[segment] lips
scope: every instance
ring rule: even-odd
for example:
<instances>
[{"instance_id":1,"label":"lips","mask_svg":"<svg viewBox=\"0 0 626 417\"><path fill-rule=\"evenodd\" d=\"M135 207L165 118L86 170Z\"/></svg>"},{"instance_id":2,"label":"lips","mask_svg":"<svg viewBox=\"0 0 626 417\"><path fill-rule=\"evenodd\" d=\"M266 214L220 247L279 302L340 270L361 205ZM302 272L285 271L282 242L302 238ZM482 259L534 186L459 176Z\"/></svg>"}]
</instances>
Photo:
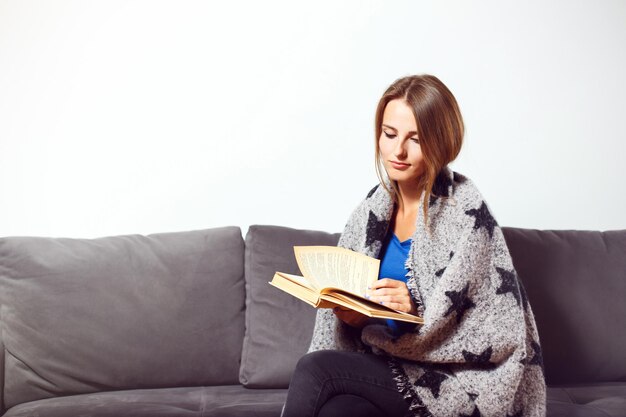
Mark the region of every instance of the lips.
<instances>
[{"instance_id":1,"label":"lips","mask_svg":"<svg viewBox=\"0 0 626 417\"><path fill-rule=\"evenodd\" d=\"M410 165L410 164L403 163L396 161L389 161L391 165L394 169L400 170L404 170L411 166Z\"/></svg>"}]
</instances>

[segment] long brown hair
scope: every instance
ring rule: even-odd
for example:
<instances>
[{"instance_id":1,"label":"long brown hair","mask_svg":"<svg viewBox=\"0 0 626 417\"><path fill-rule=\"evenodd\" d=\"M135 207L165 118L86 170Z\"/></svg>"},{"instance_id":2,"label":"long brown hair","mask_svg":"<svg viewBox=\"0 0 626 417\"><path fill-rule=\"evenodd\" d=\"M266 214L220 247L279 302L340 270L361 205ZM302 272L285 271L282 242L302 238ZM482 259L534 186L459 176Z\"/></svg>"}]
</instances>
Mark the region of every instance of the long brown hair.
<instances>
[{"instance_id":1,"label":"long brown hair","mask_svg":"<svg viewBox=\"0 0 626 417\"><path fill-rule=\"evenodd\" d=\"M385 170L381 157L379 141L382 131L383 114L388 103L394 99L403 99L412 110L416 121L419 141L424 161L425 169L416 186L419 190L423 190L423 208L425 225L428 226L428 208L436 178L440 171L456 158L461 149L464 135L464 125L458 103L448 88L436 77L432 75L424 74L404 77L396 80L387 89L379 101L376 111L375 120L375 153L376 171L379 179L384 188L388 191L395 202L399 203L399 190L396 181L391 181L391 190L387 186L382 174Z\"/></svg>"}]
</instances>

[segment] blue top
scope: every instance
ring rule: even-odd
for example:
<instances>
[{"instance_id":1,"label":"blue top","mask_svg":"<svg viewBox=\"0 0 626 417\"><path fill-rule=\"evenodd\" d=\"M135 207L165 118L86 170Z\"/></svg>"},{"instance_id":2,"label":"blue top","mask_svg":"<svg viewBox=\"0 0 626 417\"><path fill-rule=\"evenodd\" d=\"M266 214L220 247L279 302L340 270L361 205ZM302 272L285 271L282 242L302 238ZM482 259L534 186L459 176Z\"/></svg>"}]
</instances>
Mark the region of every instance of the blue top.
<instances>
[{"instance_id":1,"label":"blue top","mask_svg":"<svg viewBox=\"0 0 626 417\"><path fill-rule=\"evenodd\" d=\"M381 260L379 274L379 279L384 278L391 278L407 283L407 275L408 270L404 267L408 257L412 239L407 239L402 243L393 232L389 232L390 237L387 238L381 250ZM390 319L386 319L387 324L394 335L398 336L413 328L415 324Z\"/></svg>"}]
</instances>

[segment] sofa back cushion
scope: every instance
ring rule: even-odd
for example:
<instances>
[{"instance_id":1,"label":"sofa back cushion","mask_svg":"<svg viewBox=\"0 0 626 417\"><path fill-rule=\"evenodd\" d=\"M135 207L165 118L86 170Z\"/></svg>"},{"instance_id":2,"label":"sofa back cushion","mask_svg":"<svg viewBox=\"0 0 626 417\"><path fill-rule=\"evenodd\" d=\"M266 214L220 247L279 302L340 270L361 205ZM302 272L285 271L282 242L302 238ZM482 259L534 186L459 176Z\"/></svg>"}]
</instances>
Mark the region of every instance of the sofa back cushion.
<instances>
[{"instance_id":1,"label":"sofa back cushion","mask_svg":"<svg viewBox=\"0 0 626 417\"><path fill-rule=\"evenodd\" d=\"M565 230L545 231L504 227L503 232L517 272L525 288L536 319L542 347L547 383L552 384L564 384L607 381L626 381L626 250L626 230L605 232Z\"/></svg>"},{"instance_id":2,"label":"sofa back cushion","mask_svg":"<svg viewBox=\"0 0 626 417\"><path fill-rule=\"evenodd\" d=\"M9 237L0 239L0 329L6 349L4 399L6 408L28 401L57 396L108 390L223 384L237 384L244 329L243 241L239 227L226 227L207 230L83 239L32 237Z\"/></svg>"},{"instance_id":3,"label":"sofa back cushion","mask_svg":"<svg viewBox=\"0 0 626 417\"><path fill-rule=\"evenodd\" d=\"M246 236L245 265L246 299L246 327L240 373L240 382L250 388L287 388L294 368L299 358L306 353L311 340L316 310L304 302L268 284L276 271L297 274L301 274L295 261L293 245L325 245L336 246L340 234L331 234L319 231L301 230L275 226L250 226Z\"/></svg>"}]
</instances>

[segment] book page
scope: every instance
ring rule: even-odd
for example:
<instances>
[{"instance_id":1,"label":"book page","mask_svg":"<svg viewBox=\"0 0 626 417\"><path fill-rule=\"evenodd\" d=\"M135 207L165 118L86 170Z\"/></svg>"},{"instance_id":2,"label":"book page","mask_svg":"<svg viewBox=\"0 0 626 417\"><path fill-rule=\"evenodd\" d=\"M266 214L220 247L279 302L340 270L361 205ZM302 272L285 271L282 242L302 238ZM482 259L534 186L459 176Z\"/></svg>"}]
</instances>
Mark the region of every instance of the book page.
<instances>
[{"instance_id":1,"label":"book page","mask_svg":"<svg viewBox=\"0 0 626 417\"><path fill-rule=\"evenodd\" d=\"M303 285L303 282L300 277L279 272L276 272L272 280L268 283L306 302L314 307L317 307L320 301L319 294L313 289L312 289L307 285Z\"/></svg>"},{"instance_id":2,"label":"book page","mask_svg":"<svg viewBox=\"0 0 626 417\"><path fill-rule=\"evenodd\" d=\"M378 279L378 275L380 260L343 248L331 246L293 246L297 263L304 277L320 290L325 287L336 287L362 296L366 293L367 286L374 282Z\"/></svg>"},{"instance_id":3,"label":"book page","mask_svg":"<svg viewBox=\"0 0 626 417\"><path fill-rule=\"evenodd\" d=\"M299 285L312 290L317 291L317 289L305 278L301 276L286 273L280 272L276 272L276 274L283 278L291 281Z\"/></svg>"}]
</instances>

